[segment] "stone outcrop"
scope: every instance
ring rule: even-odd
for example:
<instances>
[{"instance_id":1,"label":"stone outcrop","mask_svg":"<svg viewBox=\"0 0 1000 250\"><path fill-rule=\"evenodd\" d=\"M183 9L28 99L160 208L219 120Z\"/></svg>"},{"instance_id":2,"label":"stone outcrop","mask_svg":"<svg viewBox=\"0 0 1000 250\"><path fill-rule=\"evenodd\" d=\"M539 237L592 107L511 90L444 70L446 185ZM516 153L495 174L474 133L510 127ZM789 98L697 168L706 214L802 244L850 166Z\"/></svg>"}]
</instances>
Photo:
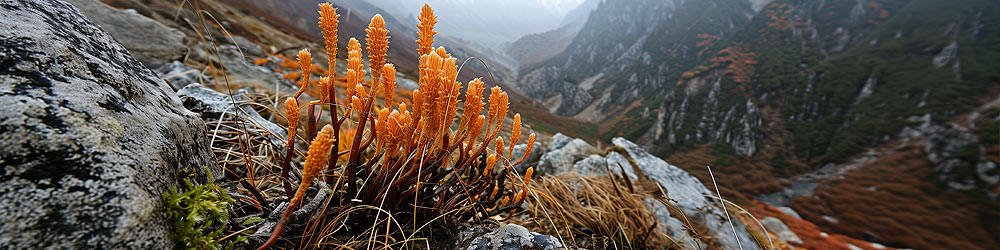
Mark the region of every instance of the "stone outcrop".
<instances>
[{"instance_id":1,"label":"stone outcrop","mask_svg":"<svg viewBox=\"0 0 1000 250\"><path fill-rule=\"evenodd\" d=\"M742 249L758 249L752 237L744 230L745 226L736 219L731 224L726 218L725 213L718 200L713 198L717 195L710 190L699 180L691 174L648 153L635 143L620 137L612 139L613 147L606 155L600 155L594 147L579 139L571 138L558 133L551 139L536 170L551 175L573 173L588 176L606 175L609 169L616 175L622 176L622 172L632 180L637 180L644 176L654 181L664 189L666 196L676 201L675 205L683 212L686 217L708 228L709 232L698 232L713 237L726 249L738 249L742 245ZM697 244L683 230L683 224L671 215L664 205L650 198L646 203L656 216L656 220L660 222L660 228L680 244L689 247ZM732 227L736 228L739 240L733 237Z\"/></svg>"},{"instance_id":2,"label":"stone outcrop","mask_svg":"<svg viewBox=\"0 0 1000 250\"><path fill-rule=\"evenodd\" d=\"M164 25L139 13L132 9L122 10L114 8L98 0L66 0L77 8L83 14L127 49L131 54L148 67L153 68L159 67L167 62L181 59L187 50L184 42L185 36L183 32Z\"/></svg>"},{"instance_id":3,"label":"stone outcrop","mask_svg":"<svg viewBox=\"0 0 1000 250\"><path fill-rule=\"evenodd\" d=\"M177 186L178 171L196 173L216 164L208 148L204 123L197 115L183 108L171 89L110 36L69 4L58 0L40 0L26 1L2 0L0 7L0 110L0 176L0 220L0 247L15 249L169 249L168 228L161 196L168 188Z\"/></svg>"},{"instance_id":4,"label":"stone outcrop","mask_svg":"<svg viewBox=\"0 0 1000 250\"><path fill-rule=\"evenodd\" d=\"M713 193L703 183L691 174L648 153L634 143L623 138L617 137L612 140L613 144L624 149L634 161L638 168L650 178L658 183L665 190L668 197L676 200L677 206L690 218L698 221L710 229L709 234L716 236L725 249L739 249L741 244L743 249L758 249L753 239L745 230L739 230L745 227L738 221L734 220L739 242L734 238L730 223L726 220L726 216L722 208L717 206L718 200L707 198L707 196L717 196Z\"/></svg>"},{"instance_id":5,"label":"stone outcrop","mask_svg":"<svg viewBox=\"0 0 1000 250\"><path fill-rule=\"evenodd\" d=\"M594 147L582 140L568 137L560 133L558 133L552 137L550 144L545 149L546 153L542 155L540 161L534 170L539 174L556 174L570 171L575 162L588 156L596 151Z\"/></svg>"}]
</instances>

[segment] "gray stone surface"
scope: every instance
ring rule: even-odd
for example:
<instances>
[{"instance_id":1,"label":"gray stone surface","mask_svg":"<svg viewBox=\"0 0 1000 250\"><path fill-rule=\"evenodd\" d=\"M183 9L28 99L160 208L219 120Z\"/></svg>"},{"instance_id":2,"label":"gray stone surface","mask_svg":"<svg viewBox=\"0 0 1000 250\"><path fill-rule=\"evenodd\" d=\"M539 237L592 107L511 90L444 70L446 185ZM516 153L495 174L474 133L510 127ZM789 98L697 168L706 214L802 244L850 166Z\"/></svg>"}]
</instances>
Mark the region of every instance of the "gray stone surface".
<instances>
[{"instance_id":1,"label":"gray stone surface","mask_svg":"<svg viewBox=\"0 0 1000 250\"><path fill-rule=\"evenodd\" d=\"M537 174L547 174L552 175L564 173L570 171L576 161L583 159L589 155L596 152L596 148L581 139L569 139L567 142L567 137L556 134L551 140L546 152L542 155L538 165L535 169Z\"/></svg>"},{"instance_id":2,"label":"gray stone surface","mask_svg":"<svg viewBox=\"0 0 1000 250\"><path fill-rule=\"evenodd\" d=\"M561 133L556 133L556 134L552 136L546 148L546 151L552 151L563 147L567 144L575 138L573 138L569 137Z\"/></svg>"},{"instance_id":3,"label":"gray stone surface","mask_svg":"<svg viewBox=\"0 0 1000 250\"><path fill-rule=\"evenodd\" d=\"M83 14L125 47L131 54L148 67L155 68L167 62L181 59L187 51L184 41L185 37L181 31L168 27L140 14L136 11L131 9L122 10L111 7L98 0L65 0L78 8Z\"/></svg>"},{"instance_id":4,"label":"gray stone surface","mask_svg":"<svg viewBox=\"0 0 1000 250\"><path fill-rule=\"evenodd\" d=\"M544 150L541 143L536 141L534 144L533 148L528 157L521 163L514 167L518 172L523 174L526 170L533 162L537 162L541 156L541 152ZM527 148L527 144L519 144L514 147L512 152L513 158L518 159L523 156L524 152Z\"/></svg>"},{"instance_id":5,"label":"gray stone surface","mask_svg":"<svg viewBox=\"0 0 1000 250\"><path fill-rule=\"evenodd\" d=\"M227 75L227 81L232 84L255 87L271 90L275 90L276 86L278 87L277 91L285 93L298 91L298 86L294 83L288 80L284 79L281 75L266 67L256 65L249 59L247 54L241 54L236 46L228 44L218 45L219 56L208 52L212 50L211 46L206 47L202 44L194 45L194 52L192 56L196 60L219 62L221 63Z\"/></svg>"},{"instance_id":6,"label":"gray stone surface","mask_svg":"<svg viewBox=\"0 0 1000 250\"><path fill-rule=\"evenodd\" d=\"M595 154L588 156L582 160L576 162L572 168L572 172L586 176L593 176L606 175L609 169L616 175L620 177L622 176L622 170L624 170L626 175L633 181L638 180L638 177L634 171L633 165L622 155L616 152L610 152L604 157Z\"/></svg>"},{"instance_id":7,"label":"gray stone surface","mask_svg":"<svg viewBox=\"0 0 1000 250\"><path fill-rule=\"evenodd\" d=\"M201 118L206 120L215 121L221 119L225 121L231 121L235 120L235 114L233 106L233 98L240 106L240 116L243 120L248 121L247 128L248 133L253 134L264 133L266 137L271 138L272 145L277 148L286 148L284 142L287 138L287 130L281 126L267 120L254 110L252 106L248 104L244 104L248 98L247 94L252 93L252 90L246 89L241 89L234 92L231 99L229 95L221 93L196 83L194 83L186 86L177 92L184 106L191 111L201 114ZM222 117L224 113L226 117Z\"/></svg>"},{"instance_id":8,"label":"gray stone surface","mask_svg":"<svg viewBox=\"0 0 1000 250\"><path fill-rule=\"evenodd\" d=\"M252 56L260 58L266 56L263 49L255 43L241 36L232 36L232 40L227 40L227 42L233 42L243 51L245 56Z\"/></svg>"},{"instance_id":9,"label":"gray stone surface","mask_svg":"<svg viewBox=\"0 0 1000 250\"><path fill-rule=\"evenodd\" d=\"M88 20L70 4L55 0L38 0L26 1L0 0L0 94L0 173L0 248L17 249L162 249L171 247L161 196L170 187L177 187L177 171L197 171L216 164L208 148L204 123L193 113L183 108L171 89L96 25Z\"/></svg>"},{"instance_id":10,"label":"gray stone surface","mask_svg":"<svg viewBox=\"0 0 1000 250\"><path fill-rule=\"evenodd\" d=\"M553 249L562 249L563 247L558 239L549 235L545 235L530 231L522 226L514 224L508 224L474 238L471 242L465 249L468 250L509 250L532 249L552 250Z\"/></svg>"},{"instance_id":11,"label":"gray stone surface","mask_svg":"<svg viewBox=\"0 0 1000 250\"><path fill-rule=\"evenodd\" d=\"M695 242L687 233L684 229L685 227L683 223L679 219L672 217L667 207L661 202L651 198L648 198L644 200L648 208L652 211L658 222L661 230L666 233L684 249L699 249L694 244L702 244L699 242Z\"/></svg>"},{"instance_id":12,"label":"gray stone surface","mask_svg":"<svg viewBox=\"0 0 1000 250\"><path fill-rule=\"evenodd\" d=\"M783 206L779 207L777 207L777 209L785 214L795 218L798 219L802 219L801 217L796 211L789 207Z\"/></svg>"},{"instance_id":13,"label":"gray stone surface","mask_svg":"<svg viewBox=\"0 0 1000 250\"><path fill-rule=\"evenodd\" d=\"M772 234L776 235L779 240L793 243L798 244L803 244L802 240L783 223L780 219L773 217L768 217L761 220L761 222L768 231Z\"/></svg>"},{"instance_id":14,"label":"gray stone surface","mask_svg":"<svg viewBox=\"0 0 1000 250\"><path fill-rule=\"evenodd\" d=\"M178 61L174 61L165 64L154 70L158 76L166 81L174 90L178 90L192 83L207 83L212 82L211 77L207 76L196 70Z\"/></svg>"},{"instance_id":15,"label":"gray stone surface","mask_svg":"<svg viewBox=\"0 0 1000 250\"><path fill-rule=\"evenodd\" d=\"M722 208L717 205L718 201L705 197L706 195L715 196L700 180L685 171L662 160L648 153L634 143L623 138L617 137L612 140L614 145L624 149L646 175L664 188L668 197L677 200L677 206L690 218L698 221L710 229L709 234L718 238L719 242L727 249L739 249L741 244L743 250L754 249L759 249L749 234L744 230L744 226L738 221L734 222L739 241L733 237L733 231Z\"/></svg>"}]
</instances>

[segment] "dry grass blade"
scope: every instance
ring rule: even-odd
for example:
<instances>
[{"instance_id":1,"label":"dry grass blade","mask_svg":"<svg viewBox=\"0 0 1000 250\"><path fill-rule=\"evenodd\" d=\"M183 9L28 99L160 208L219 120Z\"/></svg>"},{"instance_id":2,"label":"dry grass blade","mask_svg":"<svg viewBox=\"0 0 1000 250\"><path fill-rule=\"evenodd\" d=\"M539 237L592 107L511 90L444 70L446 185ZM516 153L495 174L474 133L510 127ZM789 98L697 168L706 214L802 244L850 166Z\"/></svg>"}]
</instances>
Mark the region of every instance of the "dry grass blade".
<instances>
[{"instance_id":1,"label":"dry grass blade","mask_svg":"<svg viewBox=\"0 0 1000 250\"><path fill-rule=\"evenodd\" d=\"M542 233L550 233L557 229L557 225L565 225L562 229L569 229L576 239L574 243L581 247L596 248L658 248L663 246L676 245L667 235L658 228L650 229L649 218L655 218L645 203L643 194L629 193L622 193L611 180L601 177L585 177L577 175L552 176L539 177L532 186L548 195L552 199L535 200L531 206L542 205L560 208L560 213L555 216L553 224L541 223L532 217L525 220L515 219L516 223L541 229ZM636 239L647 239L642 242Z\"/></svg>"},{"instance_id":2,"label":"dry grass blade","mask_svg":"<svg viewBox=\"0 0 1000 250\"><path fill-rule=\"evenodd\" d=\"M740 249L742 250L743 248L735 228L735 226L731 218L725 205L725 202L720 201L723 200L717 184L713 174L711 170L711 167L706 165L712 181L714 187L717 192L720 202L724 210L724 212L730 224L733 234L733 236L736 240Z\"/></svg>"}]
</instances>

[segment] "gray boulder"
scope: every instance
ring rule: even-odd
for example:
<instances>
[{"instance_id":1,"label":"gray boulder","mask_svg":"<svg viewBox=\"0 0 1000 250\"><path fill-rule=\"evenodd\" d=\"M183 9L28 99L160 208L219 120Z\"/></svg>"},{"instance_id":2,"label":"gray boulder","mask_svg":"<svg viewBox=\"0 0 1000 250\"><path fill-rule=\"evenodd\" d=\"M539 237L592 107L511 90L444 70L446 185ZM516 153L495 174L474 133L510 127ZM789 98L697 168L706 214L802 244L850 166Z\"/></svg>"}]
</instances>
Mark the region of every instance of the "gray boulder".
<instances>
[{"instance_id":1,"label":"gray boulder","mask_svg":"<svg viewBox=\"0 0 1000 250\"><path fill-rule=\"evenodd\" d=\"M546 148L546 151L551 151L559 149L563 147L571 141L575 139L576 138L569 137L561 133L557 133L551 137L549 142Z\"/></svg>"},{"instance_id":2,"label":"gray boulder","mask_svg":"<svg viewBox=\"0 0 1000 250\"><path fill-rule=\"evenodd\" d=\"M482 234L472 239L468 246L463 249L469 250L509 250L532 249L550 250L555 249L561 249L564 247L557 238L549 235L545 235L530 231L522 226L514 224L507 224L484 234ZM477 234L483 230L480 228L471 230L472 234Z\"/></svg>"},{"instance_id":3,"label":"gray boulder","mask_svg":"<svg viewBox=\"0 0 1000 250\"><path fill-rule=\"evenodd\" d=\"M542 155L538 165L535 169L536 174L553 175L569 172L577 161L585 158L591 154L596 153L597 149L581 139L575 139L567 137L561 134L556 134L551 140L546 152Z\"/></svg>"},{"instance_id":4,"label":"gray boulder","mask_svg":"<svg viewBox=\"0 0 1000 250\"><path fill-rule=\"evenodd\" d=\"M78 8L83 14L125 47L129 52L146 66L152 68L160 67L163 63L181 59L187 51L184 41L185 36L183 32L166 26L131 9L123 10L117 9L107 5L98 0L65 0Z\"/></svg>"},{"instance_id":5,"label":"gray boulder","mask_svg":"<svg viewBox=\"0 0 1000 250\"><path fill-rule=\"evenodd\" d=\"M536 141L528 157L521 163L514 167L518 172L523 174L530 165L534 162L538 161L541 155L541 151L543 151L542 144ZM527 144L518 144L513 148L512 153L513 158L516 160L523 156L524 152L527 148Z\"/></svg>"},{"instance_id":6,"label":"gray boulder","mask_svg":"<svg viewBox=\"0 0 1000 250\"><path fill-rule=\"evenodd\" d=\"M638 177L634 171L632 164L622 155L616 152L610 152L604 157L595 154L588 156L582 160L578 161L573 165L572 172L585 176L598 176L608 174L608 169L610 169L612 173L620 177L622 176L622 170L626 171L624 176L628 176L632 181L637 181Z\"/></svg>"},{"instance_id":7,"label":"gray boulder","mask_svg":"<svg viewBox=\"0 0 1000 250\"><path fill-rule=\"evenodd\" d=\"M162 249L171 247L161 194L178 184L178 171L196 172L216 164L208 147L204 123L193 113L183 108L168 86L129 54L127 50L68 3L55 0L0 0L0 78L0 151L0 222L0 248L21 249Z\"/></svg>"},{"instance_id":8,"label":"gray boulder","mask_svg":"<svg viewBox=\"0 0 1000 250\"><path fill-rule=\"evenodd\" d=\"M212 78L203 74L199 71L185 65L179 61L174 61L164 64L154 71L159 77L164 79L174 90L178 90L192 83L205 83L212 82Z\"/></svg>"},{"instance_id":9,"label":"gray boulder","mask_svg":"<svg viewBox=\"0 0 1000 250\"><path fill-rule=\"evenodd\" d=\"M612 140L613 144L624 149L646 175L663 187L668 197L677 200L677 205L690 218L697 221L706 226L710 230L709 234L717 238L725 249L739 249L741 245L743 250L754 249L759 249L751 236L746 232L745 226L736 219L731 227L722 208L718 206L719 202L705 196L716 196L701 181L687 172L675 166L669 164L663 160L648 153L634 143L618 136ZM732 226L735 226L739 240L734 238Z\"/></svg>"},{"instance_id":10,"label":"gray boulder","mask_svg":"<svg viewBox=\"0 0 1000 250\"><path fill-rule=\"evenodd\" d=\"M773 217L768 217L761 220L761 222L768 231L772 234L776 235L778 238L780 240L797 244L803 244L802 240L783 223L780 219Z\"/></svg>"},{"instance_id":11,"label":"gray boulder","mask_svg":"<svg viewBox=\"0 0 1000 250\"><path fill-rule=\"evenodd\" d=\"M699 249L695 244L699 246L703 246L701 242L697 242L685 231L685 227L683 222L676 218L672 217L667 207L662 202L650 198L644 200L647 206L653 213L661 230L666 233L683 249Z\"/></svg>"}]
</instances>

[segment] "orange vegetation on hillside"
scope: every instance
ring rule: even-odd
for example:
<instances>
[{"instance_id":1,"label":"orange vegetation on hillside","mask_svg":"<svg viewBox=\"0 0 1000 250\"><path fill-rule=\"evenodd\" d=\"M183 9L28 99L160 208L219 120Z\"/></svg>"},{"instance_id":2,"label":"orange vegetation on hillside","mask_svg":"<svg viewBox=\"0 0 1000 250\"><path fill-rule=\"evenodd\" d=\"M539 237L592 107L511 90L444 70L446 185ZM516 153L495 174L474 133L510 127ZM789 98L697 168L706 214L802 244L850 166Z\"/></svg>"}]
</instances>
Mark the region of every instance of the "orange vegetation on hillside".
<instances>
[{"instance_id":1,"label":"orange vegetation on hillside","mask_svg":"<svg viewBox=\"0 0 1000 250\"><path fill-rule=\"evenodd\" d=\"M999 244L996 232L1000 231L997 214L998 203L994 201L977 202L965 195L943 190L934 178L934 172L920 145L902 146L899 152L883 156L848 173L846 178L831 181L826 185L817 189L812 197L802 197L794 200L789 204L805 218L833 231L859 237L866 231L871 231L890 245L923 249L982 249L986 246L994 246ZM830 216L837 219L837 224L824 220L821 216ZM970 221L980 221L975 224L962 223Z\"/></svg>"},{"instance_id":2,"label":"orange vegetation on hillside","mask_svg":"<svg viewBox=\"0 0 1000 250\"><path fill-rule=\"evenodd\" d=\"M713 63L713 67L718 67L725 66L725 74L731 78L734 82L741 83L748 83L755 69L753 66L758 62L754 59L756 55L737 42L734 46L724 48L718 52L715 58L710 59L710 62Z\"/></svg>"}]
</instances>

